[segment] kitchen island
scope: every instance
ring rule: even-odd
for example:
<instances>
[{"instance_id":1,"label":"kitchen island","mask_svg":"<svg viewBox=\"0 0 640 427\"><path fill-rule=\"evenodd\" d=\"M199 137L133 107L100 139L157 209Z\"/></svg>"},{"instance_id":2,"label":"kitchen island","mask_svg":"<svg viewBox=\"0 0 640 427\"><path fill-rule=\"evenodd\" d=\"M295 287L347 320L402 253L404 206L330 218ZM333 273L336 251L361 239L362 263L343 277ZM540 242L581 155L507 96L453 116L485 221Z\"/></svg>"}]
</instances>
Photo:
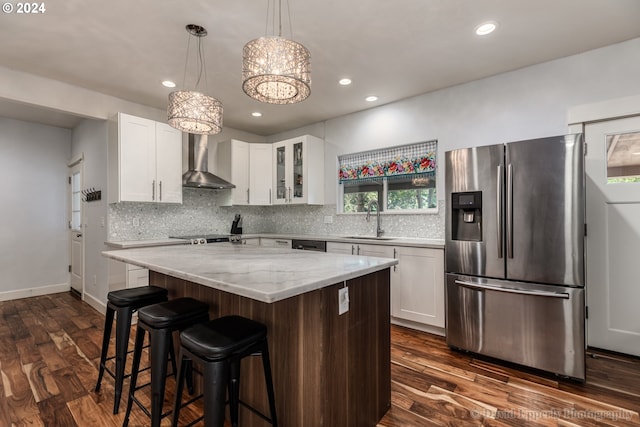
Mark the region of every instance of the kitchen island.
<instances>
[{"instance_id":1,"label":"kitchen island","mask_svg":"<svg viewBox=\"0 0 640 427\"><path fill-rule=\"evenodd\" d=\"M150 284L167 288L171 298L190 296L210 304L210 318L238 314L267 324L279 424L283 427L316 426L346 427L375 426L390 406L390 303L389 299L390 267L396 264L397 260L222 243L218 244L144 248L102 252L107 257L150 269ZM268 408L260 359L243 362L241 398L267 414ZM240 424L260 427L268 424L241 406ZM348 287L349 310L340 316L338 294L344 286Z\"/></svg>"}]
</instances>

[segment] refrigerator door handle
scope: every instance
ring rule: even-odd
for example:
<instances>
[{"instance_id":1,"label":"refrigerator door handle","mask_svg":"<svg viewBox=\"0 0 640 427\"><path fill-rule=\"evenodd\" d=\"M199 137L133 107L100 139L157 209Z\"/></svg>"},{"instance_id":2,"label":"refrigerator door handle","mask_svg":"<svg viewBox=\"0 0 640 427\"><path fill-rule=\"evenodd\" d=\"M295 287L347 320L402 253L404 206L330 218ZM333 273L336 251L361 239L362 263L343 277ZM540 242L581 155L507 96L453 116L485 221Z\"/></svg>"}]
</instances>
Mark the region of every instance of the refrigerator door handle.
<instances>
[{"instance_id":1,"label":"refrigerator door handle","mask_svg":"<svg viewBox=\"0 0 640 427\"><path fill-rule=\"evenodd\" d=\"M507 178L506 201L506 232L507 254L508 258L513 258L513 190L513 179L512 166L510 163L507 167Z\"/></svg>"},{"instance_id":2,"label":"refrigerator door handle","mask_svg":"<svg viewBox=\"0 0 640 427\"><path fill-rule=\"evenodd\" d=\"M467 287L480 290L486 290L502 292L516 294L536 296L549 297L556 298L569 299L569 294L561 292L554 292L531 290L526 290L487 285L464 281L459 280L455 280L456 284Z\"/></svg>"},{"instance_id":3,"label":"refrigerator door handle","mask_svg":"<svg viewBox=\"0 0 640 427\"><path fill-rule=\"evenodd\" d=\"M503 258L503 193L504 193L503 186L504 186L503 179L503 166L499 165L497 168L497 195L496 199L497 207L496 205L497 219L497 240L498 258Z\"/></svg>"}]
</instances>

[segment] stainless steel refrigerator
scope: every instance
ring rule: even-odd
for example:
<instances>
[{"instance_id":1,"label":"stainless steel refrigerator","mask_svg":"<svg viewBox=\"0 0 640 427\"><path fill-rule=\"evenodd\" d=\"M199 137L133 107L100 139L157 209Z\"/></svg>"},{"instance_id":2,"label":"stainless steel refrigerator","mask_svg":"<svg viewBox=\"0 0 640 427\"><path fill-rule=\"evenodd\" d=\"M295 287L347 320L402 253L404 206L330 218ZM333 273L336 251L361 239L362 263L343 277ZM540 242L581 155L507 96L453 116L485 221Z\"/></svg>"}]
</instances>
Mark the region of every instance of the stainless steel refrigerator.
<instances>
[{"instance_id":1,"label":"stainless steel refrigerator","mask_svg":"<svg viewBox=\"0 0 640 427\"><path fill-rule=\"evenodd\" d=\"M445 153L446 201L446 339L449 346L581 380L585 379L585 301L584 243L585 225L584 146L582 134L576 134L450 151Z\"/></svg>"}]
</instances>

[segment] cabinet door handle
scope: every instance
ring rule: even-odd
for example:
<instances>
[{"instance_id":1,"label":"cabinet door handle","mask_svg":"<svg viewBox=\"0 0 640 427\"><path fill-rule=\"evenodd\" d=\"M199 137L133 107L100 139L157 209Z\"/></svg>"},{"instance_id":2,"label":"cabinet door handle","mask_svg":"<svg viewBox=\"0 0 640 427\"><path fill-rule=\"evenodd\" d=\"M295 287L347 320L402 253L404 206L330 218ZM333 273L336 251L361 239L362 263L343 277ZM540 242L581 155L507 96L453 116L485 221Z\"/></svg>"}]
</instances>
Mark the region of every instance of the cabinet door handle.
<instances>
[{"instance_id":1,"label":"cabinet door handle","mask_svg":"<svg viewBox=\"0 0 640 427\"><path fill-rule=\"evenodd\" d=\"M357 245L357 255L360 255L360 247L361 246Z\"/></svg>"},{"instance_id":2,"label":"cabinet door handle","mask_svg":"<svg viewBox=\"0 0 640 427\"><path fill-rule=\"evenodd\" d=\"M395 247L393 250L393 258L396 259L397 259L397 250ZM397 265L398 264L394 265L394 271L397 271Z\"/></svg>"},{"instance_id":3,"label":"cabinet door handle","mask_svg":"<svg viewBox=\"0 0 640 427\"><path fill-rule=\"evenodd\" d=\"M355 253L355 245L352 245L351 248L351 254L354 255Z\"/></svg>"},{"instance_id":4,"label":"cabinet door handle","mask_svg":"<svg viewBox=\"0 0 640 427\"><path fill-rule=\"evenodd\" d=\"M251 189L247 188L247 204L251 203L250 202L250 190Z\"/></svg>"},{"instance_id":5,"label":"cabinet door handle","mask_svg":"<svg viewBox=\"0 0 640 427\"><path fill-rule=\"evenodd\" d=\"M292 190L290 186L288 189L289 196L289 200L288 200L290 204L292 201Z\"/></svg>"},{"instance_id":6,"label":"cabinet door handle","mask_svg":"<svg viewBox=\"0 0 640 427\"><path fill-rule=\"evenodd\" d=\"M159 201L162 201L162 181L159 181Z\"/></svg>"},{"instance_id":7,"label":"cabinet door handle","mask_svg":"<svg viewBox=\"0 0 640 427\"><path fill-rule=\"evenodd\" d=\"M269 203L271 206L272 202L272 190L273 189L269 188Z\"/></svg>"},{"instance_id":8,"label":"cabinet door handle","mask_svg":"<svg viewBox=\"0 0 640 427\"><path fill-rule=\"evenodd\" d=\"M156 182L154 179L152 182L152 200L155 201L155 190Z\"/></svg>"}]
</instances>

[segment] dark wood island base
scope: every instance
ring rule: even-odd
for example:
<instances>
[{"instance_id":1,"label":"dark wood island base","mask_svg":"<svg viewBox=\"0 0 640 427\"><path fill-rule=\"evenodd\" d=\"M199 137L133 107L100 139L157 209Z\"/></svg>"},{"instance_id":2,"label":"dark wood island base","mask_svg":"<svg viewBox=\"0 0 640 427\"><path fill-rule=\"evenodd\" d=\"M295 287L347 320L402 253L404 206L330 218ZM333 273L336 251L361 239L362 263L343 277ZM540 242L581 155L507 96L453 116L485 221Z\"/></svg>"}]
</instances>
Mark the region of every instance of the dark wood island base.
<instances>
[{"instance_id":1,"label":"dark wood island base","mask_svg":"<svg viewBox=\"0 0 640 427\"><path fill-rule=\"evenodd\" d=\"M344 286L342 282L273 303L265 303L152 271L149 283L169 289L169 298L189 296L210 304L210 318L234 314L245 316L267 325L279 425L283 427L374 427L390 407L391 390L390 357L390 269L386 269L346 281L349 291L349 312L338 316L338 290ZM259 358L250 358L243 364L241 378L241 399L267 415L268 409L263 373ZM255 427L270 425L241 405L240 425Z\"/></svg>"}]
</instances>

